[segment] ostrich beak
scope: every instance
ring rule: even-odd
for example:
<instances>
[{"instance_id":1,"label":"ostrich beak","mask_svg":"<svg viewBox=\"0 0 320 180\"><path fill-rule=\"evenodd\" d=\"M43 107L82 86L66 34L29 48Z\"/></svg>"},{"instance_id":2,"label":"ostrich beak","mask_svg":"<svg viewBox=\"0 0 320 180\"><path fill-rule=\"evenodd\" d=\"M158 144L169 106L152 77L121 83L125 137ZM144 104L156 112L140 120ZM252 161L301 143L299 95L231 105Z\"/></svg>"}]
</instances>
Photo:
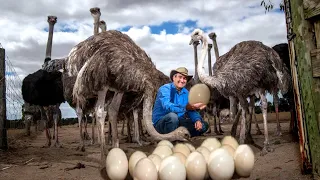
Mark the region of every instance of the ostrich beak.
<instances>
[{"instance_id":1,"label":"ostrich beak","mask_svg":"<svg viewBox=\"0 0 320 180\"><path fill-rule=\"evenodd\" d=\"M192 45L194 41L192 38L189 43L189 45Z\"/></svg>"}]
</instances>

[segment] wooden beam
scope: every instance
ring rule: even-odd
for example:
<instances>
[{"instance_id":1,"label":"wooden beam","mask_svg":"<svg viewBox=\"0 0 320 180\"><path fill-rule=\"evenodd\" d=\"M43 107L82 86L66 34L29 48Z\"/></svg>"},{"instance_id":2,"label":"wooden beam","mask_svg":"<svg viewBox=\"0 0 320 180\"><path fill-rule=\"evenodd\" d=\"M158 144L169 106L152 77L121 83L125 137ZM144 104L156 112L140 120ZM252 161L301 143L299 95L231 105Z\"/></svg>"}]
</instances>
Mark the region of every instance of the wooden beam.
<instances>
[{"instance_id":1,"label":"wooden beam","mask_svg":"<svg viewBox=\"0 0 320 180\"><path fill-rule=\"evenodd\" d=\"M6 120L7 122L6 113L6 92L5 65L5 49L1 48L0 49L0 149L7 150L8 148L7 139Z\"/></svg>"},{"instance_id":2,"label":"wooden beam","mask_svg":"<svg viewBox=\"0 0 320 180\"><path fill-rule=\"evenodd\" d=\"M313 49L315 50L311 50L310 54L311 58L311 62L313 77L320 77L320 49ZM320 43L320 40L319 41Z\"/></svg>"},{"instance_id":3,"label":"wooden beam","mask_svg":"<svg viewBox=\"0 0 320 180\"><path fill-rule=\"evenodd\" d=\"M304 0L303 5L304 3L304 18L307 19L320 15L320 4L319 0Z\"/></svg>"}]
</instances>

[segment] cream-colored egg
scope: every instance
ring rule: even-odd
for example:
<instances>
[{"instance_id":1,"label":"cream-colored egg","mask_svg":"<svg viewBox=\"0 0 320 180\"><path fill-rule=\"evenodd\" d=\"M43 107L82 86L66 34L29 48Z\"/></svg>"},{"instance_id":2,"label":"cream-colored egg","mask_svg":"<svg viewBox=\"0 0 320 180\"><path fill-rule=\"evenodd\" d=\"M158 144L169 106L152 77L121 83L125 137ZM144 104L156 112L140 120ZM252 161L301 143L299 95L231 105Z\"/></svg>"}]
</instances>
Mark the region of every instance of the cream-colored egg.
<instances>
[{"instance_id":1,"label":"cream-colored egg","mask_svg":"<svg viewBox=\"0 0 320 180\"><path fill-rule=\"evenodd\" d=\"M158 142L157 146L165 145L171 147L169 148L173 148L173 145L170 141L166 140L160 140L162 141Z\"/></svg>"},{"instance_id":2,"label":"cream-colored egg","mask_svg":"<svg viewBox=\"0 0 320 180\"><path fill-rule=\"evenodd\" d=\"M242 145L239 145L234 154L234 158L235 164L236 173L240 176L245 177L249 177L253 169L254 165L255 157L253 151L250 146L245 144L240 144Z\"/></svg>"},{"instance_id":3,"label":"cream-colored egg","mask_svg":"<svg viewBox=\"0 0 320 180\"><path fill-rule=\"evenodd\" d=\"M190 150L187 145L186 145L182 143L177 143L173 148L173 152L179 152L185 155L186 157L190 154Z\"/></svg>"},{"instance_id":4,"label":"cream-colored egg","mask_svg":"<svg viewBox=\"0 0 320 180\"><path fill-rule=\"evenodd\" d=\"M195 148L192 144L188 143L183 143L189 148L190 152L191 152L195 151Z\"/></svg>"},{"instance_id":5,"label":"cream-colored egg","mask_svg":"<svg viewBox=\"0 0 320 180\"><path fill-rule=\"evenodd\" d=\"M187 157L183 154L179 152L176 152L171 155L174 156L178 157L182 164L185 164Z\"/></svg>"},{"instance_id":6,"label":"cream-colored egg","mask_svg":"<svg viewBox=\"0 0 320 180\"><path fill-rule=\"evenodd\" d=\"M159 168L162 160L160 156L156 154L152 154L147 157L153 162L157 169L158 172L159 170Z\"/></svg>"},{"instance_id":7,"label":"cream-colored egg","mask_svg":"<svg viewBox=\"0 0 320 180\"><path fill-rule=\"evenodd\" d=\"M126 178L128 171L128 160L126 155L122 149L118 148L114 148L110 150L106 158L106 171L110 179L122 180Z\"/></svg>"},{"instance_id":8,"label":"cream-colored egg","mask_svg":"<svg viewBox=\"0 0 320 180\"><path fill-rule=\"evenodd\" d=\"M224 144L230 145L234 149L236 150L239 145L239 144L235 138L231 136L226 136L222 139L221 144L222 145L226 145Z\"/></svg>"},{"instance_id":9,"label":"cream-colored egg","mask_svg":"<svg viewBox=\"0 0 320 180\"><path fill-rule=\"evenodd\" d=\"M228 151L231 156L233 157L235 152L235 149L231 146L227 144L225 144L220 147Z\"/></svg>"},{"instance_id":10,"label":"cream-colored egg","mask_svg":"<svg viewBox=\"0 0 320 180\"><path fill-rule=\"evenodd\" d=\"M207 166L208 164L209 157L210 155L210 151L208 150L209 149L203 146L201 146L197 148L196 151L200 152L203 156L206 161ZM209 175L207 168L206 169L205 179L208 179Z\"/></svg>"},{"instance_id":11,"label":"cream-colored egg","mask_svg":"<svg viewBox=\"0 0 320 180\"><path fill-rule=\"evenodd\" d=\"M186 160L185 164L187 176L187 179L198 180L203 180L205 177L207 170L207 165L206 161L204 157L200 152L196 151L195 151L191 153L190 153Z\"/></svg>"},{"instance_id":12,"label":"cream-colored egg","mask_svg":"<svg viewBox=\"0 0 320 180\"><path fill-rule=\"evenodd\" d=\"M212 157L213 158L209 161L208 168L209 174L212 179L231 179L234 173L235 168L234 163L233 157L224 149L223 148L219 148L212 152L211 151L210 157Z\"/></svg>"},{"instance_id":13,"label":"cream-colored egg","mask_svg":"<svg viewBox=\"0 0 320 180\"><path fill-rule=\"evenodd\" d=\"M213 137L209 138L208 138L203 141L201 145L202 146L206 147L211 152L215 150L216 149L221 147L221 143L220 142L217 138L211 138Z\"/></svg>"},{"instance_id":14,"label":"cream-colored egg","mask_svg":"<svg viewBox=\"0 0 320 180\"><path fill-rule=\"evenodd\" d=\"M145 153L141 151L136 151L133 153L132 154L129 159L129 172L132 177L133 177L134 168L137 162L141 159L147 157Z\"/></svg>"},{"instance_id":15,"label":"cream-colored egg","mask_svg":"<svg viewBox=\"0 0 320 180\"><path fill-rule=\"evenodd\" d=\"M157 180L158 178L158 172L156 167L152 161L148 158L145 157L145 158L140 159L137 163L134 169L134 180Z\"/></svg>"},{"instance_id":16,"label":"cream-colored egg","mask_svg":"<svg viewBox=\"0 0 320 180\"><path fill-rule=\"evenodd\" d=\"M162 160L159 170L159 179L162 180L185 180L186 178L186 169L184 164L182 164L178 157L174 156L168 156Z\"/></svg>"},{"instance_id":17,"label":"cream-colored egg","mask_svg":"<svg viewBox=\"0 0 320 180\"><path fill-rule=\"evenodd\" d=\"M169 146L165 145L159 145L161 146L157 146L152 153L152 154L156 154L158 155L163 159L168 156L169 156L173 153L171 148Z\"/></svg>"}]
</instances>

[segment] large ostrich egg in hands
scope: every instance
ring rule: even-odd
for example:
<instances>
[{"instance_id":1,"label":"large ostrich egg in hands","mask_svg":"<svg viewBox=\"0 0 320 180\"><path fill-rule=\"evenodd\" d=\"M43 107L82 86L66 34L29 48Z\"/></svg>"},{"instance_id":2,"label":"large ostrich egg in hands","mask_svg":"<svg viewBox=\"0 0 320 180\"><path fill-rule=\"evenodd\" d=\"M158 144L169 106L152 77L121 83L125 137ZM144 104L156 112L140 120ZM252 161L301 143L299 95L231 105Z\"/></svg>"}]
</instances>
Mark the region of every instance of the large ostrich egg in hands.
<instances>
[{"instance_id":1,"label":"large ostrich egg in hands","mask_svg":"<svg viewBox=\"0 0 320 180\"><path fill-rule=\"evenodd\" d=\"M191 87L190 91L189 92L189 104L193 105L194 104L198 103L202 103L206 105L209 103L210 97L210 90L208 86L202 83L200 83Z\"/></svg>"}]
</instances>

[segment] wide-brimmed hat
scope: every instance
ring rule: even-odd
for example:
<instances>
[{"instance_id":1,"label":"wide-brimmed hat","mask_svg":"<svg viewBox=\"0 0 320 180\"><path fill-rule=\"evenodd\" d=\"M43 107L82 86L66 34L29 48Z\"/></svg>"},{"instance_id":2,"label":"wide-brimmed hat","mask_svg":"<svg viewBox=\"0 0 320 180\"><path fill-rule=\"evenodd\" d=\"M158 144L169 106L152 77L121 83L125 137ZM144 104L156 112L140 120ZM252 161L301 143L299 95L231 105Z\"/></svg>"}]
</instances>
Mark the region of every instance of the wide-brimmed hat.
<instances>
[{"instance_id":1,"label":"wide-brimmed hat","mask_svg":"<svg viewBox=\"0 0 320 180\"><path fill-rule=\"evenodd\" d=\"M184 67L180 67L176 69L171 71L170 74L170 78L172 82L173 80L173 76L177 73L179 73L187 77L187 82L191 80L193 76L192 75L188 75L188 70Z\"/></svg>"}]
</instances>

